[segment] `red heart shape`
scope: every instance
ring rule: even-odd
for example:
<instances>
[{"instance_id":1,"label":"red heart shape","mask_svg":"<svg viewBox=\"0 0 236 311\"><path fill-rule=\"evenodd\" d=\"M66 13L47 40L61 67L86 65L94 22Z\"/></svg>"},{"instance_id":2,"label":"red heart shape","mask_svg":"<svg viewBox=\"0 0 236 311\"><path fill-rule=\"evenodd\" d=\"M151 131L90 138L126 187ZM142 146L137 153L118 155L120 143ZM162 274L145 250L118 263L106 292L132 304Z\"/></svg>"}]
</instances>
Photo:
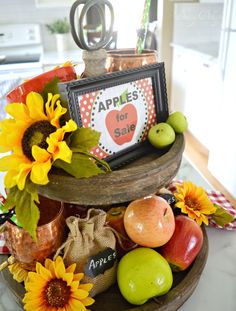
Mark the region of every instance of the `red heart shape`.
<instances>
[{"instance_id":1,"label":"red heart shape","mask_svg":"<svg viewBox=\"0 0 236 311\"><path fill-rule=\"evenodd\" d=\"M137 120L137 111L134 105L132 104L127 104L127 105L123 107L120 111L118 110L113 110L108 113L105 120L106 126L109 133L114 142L119 145L123 145L124 143L129 142L132 140L136 128Z\"/></svg>"}]
</instances>

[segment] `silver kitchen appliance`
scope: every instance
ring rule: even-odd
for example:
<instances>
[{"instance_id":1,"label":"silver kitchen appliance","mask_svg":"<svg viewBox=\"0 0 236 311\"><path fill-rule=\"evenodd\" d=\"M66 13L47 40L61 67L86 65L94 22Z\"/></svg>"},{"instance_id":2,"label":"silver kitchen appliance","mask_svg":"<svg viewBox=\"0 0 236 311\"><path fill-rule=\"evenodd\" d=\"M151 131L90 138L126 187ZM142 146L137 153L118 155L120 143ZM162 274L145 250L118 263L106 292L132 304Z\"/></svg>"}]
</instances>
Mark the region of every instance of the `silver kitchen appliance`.
<instances>
[{"instance_id":1,"label":"silver kitchen appliance","mask_svg":"<svg viewBox=\"0 0 236 311\"><path fill-rule=\"evenodd\" d=\"M36 24L0 24L0 119L5 117L5 112L4 107L6 103L5 95L10 91L25 80L37 75L43 72L42 60L43 52L43 48L40 30L40 25Z\"/></svg>"},{"instance_id":2,"label":"silver kitchen appliance","mask_svg":"<svg viewBox=\"0 0 236 311\"><path fill-rule=\"evenodd\" d=\"M0 80L4 75L10 77L16 77L27 78L33 75L31 74L42 72L42 56L43 50L40 32L40 26L37 24L4 24L0 26Z\"/></svg>"}]
</instances>

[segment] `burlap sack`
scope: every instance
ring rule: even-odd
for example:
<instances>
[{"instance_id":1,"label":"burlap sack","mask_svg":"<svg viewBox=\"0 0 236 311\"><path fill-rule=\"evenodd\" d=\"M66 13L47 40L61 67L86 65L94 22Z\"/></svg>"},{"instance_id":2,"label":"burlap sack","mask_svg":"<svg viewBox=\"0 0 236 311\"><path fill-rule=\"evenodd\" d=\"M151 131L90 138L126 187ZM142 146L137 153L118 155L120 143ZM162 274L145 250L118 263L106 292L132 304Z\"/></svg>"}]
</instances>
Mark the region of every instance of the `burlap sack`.
<instances>
[{"instance_id":1,"label":"burlap sack","mask_svg":"<svg viewBox=\"0 0 236 311\"><path fill-rule=\"evenodd\" d=\"M106 212L98 209L89 209L86 218L82 218L71 216L66 219L66 223L70 230L66 242L61 246L56 255L60 253L64 248L64 253L63 258L66 265L69 265L73 263L77 264L76 272L83 272L85 275L83 282L88 283L93 283L94 285L90 293L92 297L108 289L116 280L116 263L109 269L93 278L86 275L85 270L85 267L90 257L96 255L100 252L108 248L115 250L116 239L110 228L105 226L106 218Z\"/></svg>"}]
</instances>

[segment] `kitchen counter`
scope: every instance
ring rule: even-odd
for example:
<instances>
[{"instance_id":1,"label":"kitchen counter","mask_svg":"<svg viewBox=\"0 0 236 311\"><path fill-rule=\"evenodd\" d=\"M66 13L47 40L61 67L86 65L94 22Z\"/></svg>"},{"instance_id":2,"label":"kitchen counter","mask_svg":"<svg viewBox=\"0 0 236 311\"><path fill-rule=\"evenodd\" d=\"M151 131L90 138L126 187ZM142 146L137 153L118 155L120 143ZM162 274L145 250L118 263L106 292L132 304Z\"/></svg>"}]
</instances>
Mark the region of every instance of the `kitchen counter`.
<instances>
[{"instance_id":1,"label":"kitchen counter","mask_svg":"<svg viewBox=\"0 0 236 311\"><path fill-rule=\"evenodd\" d=\"M235 261L236 259L236 232L207 228L207 233L209 241L209 253L207 262L199 283L193 294L184 304L179 310L182 311L198 311L202 310L207 311L231 311L235 310L236 275ZM184 180L189 180L200 186L200 185L207 189L212 189L212 186L206 181L186 158L184 157L179 171L177 177ZM22 309L18 307L4 284L0 281L0 311L21 311Z\"/></svg>"},{"instance_id":2,"label":"kitchen counter","mask_svg":"<svg viewBox=\"0 0 236 311\"><path fill-rule=\"evenodd\" d=\"M71 61L76 64L84 62L82 60L82 50L79 49L79 48L74 50L69 50L61 52L54 51L46 52L43 53L41 61L44 66L54 66L63 64L66 61Z\"/></svg>"},{"instance_id":3,"label":"kitchen counter","mask_svg":"<svg viewBox=\"0 0 236 311\"><path fill-rule=\"evenodd\" d=\"M75 69L78 74L82 73L84 69L84 63L82 59L82 50L78 49L73 50L69 50L61 52L54 51L46 52L43 53L41 60L43 67L43 71L47 71L51 69L56 66L61 65L67 61L71 61L75 66L76 64Z\"/></svg>"}]
</instances>

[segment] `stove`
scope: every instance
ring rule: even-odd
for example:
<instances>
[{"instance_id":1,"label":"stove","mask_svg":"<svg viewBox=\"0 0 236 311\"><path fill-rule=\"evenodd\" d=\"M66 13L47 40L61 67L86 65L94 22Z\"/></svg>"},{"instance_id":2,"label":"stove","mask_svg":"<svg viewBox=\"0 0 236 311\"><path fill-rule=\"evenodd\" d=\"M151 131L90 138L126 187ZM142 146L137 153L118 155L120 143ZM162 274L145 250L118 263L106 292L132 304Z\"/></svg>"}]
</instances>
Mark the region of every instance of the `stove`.
<instances>
[{"instance_id":1,"label":"stove","mask_svg":"<svg viewBox=\"0 0 236 311\"><path fill-rule=\"evenodd\" d=\"M42 61L43 48L41 39L40 28L39 24L4 24L0 26L0 80L3 79L5 80L6 76L9 78L29 78L33 76L42 72Z\"/></svg>"},{"instance_id":2,"label":"stove","mask_svg":"<svg viewBox=\"0 0 236 311\"><path fill-rule=\"evenodd\" d=\"M6 117L5 107L6 103L6 94L22 82L43 72L42 60L43 52L43 48L40 31L40 25L36 24L0 24L0 119Z\"/></svg>"}]
</instances>

